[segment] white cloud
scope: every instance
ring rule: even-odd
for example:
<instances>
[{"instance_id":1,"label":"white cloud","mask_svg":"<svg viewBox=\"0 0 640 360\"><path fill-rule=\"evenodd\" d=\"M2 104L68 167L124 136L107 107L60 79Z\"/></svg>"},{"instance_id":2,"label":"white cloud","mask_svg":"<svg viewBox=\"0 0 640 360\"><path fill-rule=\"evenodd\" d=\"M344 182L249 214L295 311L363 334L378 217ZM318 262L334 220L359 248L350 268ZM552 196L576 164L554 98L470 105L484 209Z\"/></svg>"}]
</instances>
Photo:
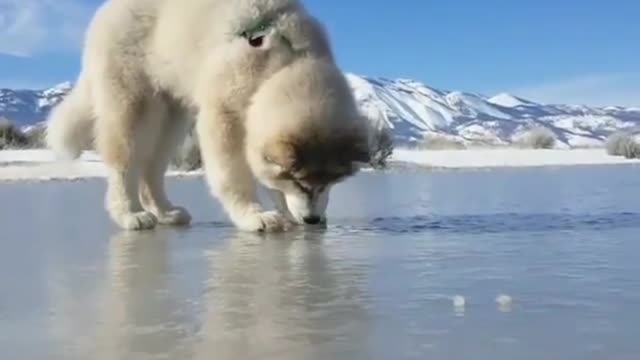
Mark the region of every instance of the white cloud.
<instances>
[{"instance_id":1,"label":"white cloud","mask_svg":"<svg viewBox=\"0 0 640 360\"><path fill-rule=\"evenodd\" d=\"M59 51L78 50L86 27L94 9L84 0L0 0L0 53L18 56L30 56L37 53L52 51Z\"/></svg>"},{"instance_id":2,"label":"white cloud","mask_svg":"<svg viewBox=\"0 0 640 360\"><path fill-rule=\"evenodd\" d=\"M615 73L613 74L604 74L588 75L554 82L544 83L512 90L510 92L524 98L544 103L581 104L595 106L640 106L640 73Z\"/></svg>"}]
</instances>

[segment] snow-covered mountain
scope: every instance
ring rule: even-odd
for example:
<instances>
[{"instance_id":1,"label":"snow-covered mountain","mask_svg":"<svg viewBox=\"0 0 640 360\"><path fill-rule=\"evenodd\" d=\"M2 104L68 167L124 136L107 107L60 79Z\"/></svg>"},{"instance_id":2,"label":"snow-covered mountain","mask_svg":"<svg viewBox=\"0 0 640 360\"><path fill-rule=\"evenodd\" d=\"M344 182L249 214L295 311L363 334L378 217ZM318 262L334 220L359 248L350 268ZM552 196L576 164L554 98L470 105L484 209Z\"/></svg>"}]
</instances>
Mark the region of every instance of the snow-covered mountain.
<instances>
[{"instance_id":1,"label":"snow-covered mountain","mask_svg":"<svg viewBox=\"0 0 640 360\"><path fill-rule=\"evenodd\" d=\"M385 126L392 129L396 142L406 144L420 142L426 134L442 134L466 143L479 143L510 144L532 126L545 126L555 133L560 147L599 146L610 133L620 129L640 127L640 108L608 107L592 107L577 105L561 105L541 104L504 93L489 97L478 94L439 90L411 80L399 79L370 78L346 73L363 113L378 126ZM0 90L0 115L15 121L20 126L25 127L44 120L51 107L59 102L72 86L72 83L64 83L50 89L42 90Z\"/></svg>"},{"instance_id":2,"label":"snow-covered mountain","mask_svg":"<svg viewBox=\"0 0 640 360\"><path fill-rule=\"evenodd\" d=\"M28 126L44 120L52 107L60 101L72 87L72 83L66 82L49 89L43 90L22 90L0 89L0 117L4 117L11 120L20 126Z\"/></svg>"},{"instance_id":3,"label":"snow-covered mountain","mask_svg":"<svg viewBox=\"0 0 640 360\"><path fill-rule=\"evenodd\" d=\"M363 77L352 74L347 74L363 112L371 119L391 128L397 140L403 143L412 143L421 141L426 134L442 134L465 143L477 143L510 144L532 127L543 126L555 132L560 147L599 146L612 131L640 127L640 108L606 107L592 107L577 105L559 105L541 104L504 93L489 97L477 94L438 90L415 81L402 79L391 80L387 79Z\"/></svg>"}]
</instances>

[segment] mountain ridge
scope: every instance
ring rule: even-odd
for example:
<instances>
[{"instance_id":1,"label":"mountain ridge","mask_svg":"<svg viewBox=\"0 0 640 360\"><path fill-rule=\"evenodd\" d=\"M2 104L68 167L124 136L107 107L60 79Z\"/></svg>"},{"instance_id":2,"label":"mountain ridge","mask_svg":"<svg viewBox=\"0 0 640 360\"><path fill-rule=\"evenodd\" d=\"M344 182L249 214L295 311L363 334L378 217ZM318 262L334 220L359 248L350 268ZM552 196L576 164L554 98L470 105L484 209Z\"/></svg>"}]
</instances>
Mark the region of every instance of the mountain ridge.
<instances>
[{"instance_id":1,"label":"mountain ridge","mask_svg":"<svg viewBox=\"0 0 640 360\"><path fill-rule=\"evenodd\" d=\"M555 104L543 104L504 92L489 97L481 94L437 89L415 80L364 76L353 73L345 73L363 114L369 118L375 127L385 127L391 129L395 142L402 144L417 144L427 135L440 135L465 143L488 143L498 145L507 145L517 141L529 128L542 126L551 130L557 138L557 146L566 148L602 146L608 135L615 131L640 127L640 108L613 106L600 107L581 105ZM6 117L21 127L29 127L43 121L52 107L59 103L73 86L72 82L65 82L51 88L39 90L22 90L0 89L0 117Z\"/></svg>"}]
</instances>

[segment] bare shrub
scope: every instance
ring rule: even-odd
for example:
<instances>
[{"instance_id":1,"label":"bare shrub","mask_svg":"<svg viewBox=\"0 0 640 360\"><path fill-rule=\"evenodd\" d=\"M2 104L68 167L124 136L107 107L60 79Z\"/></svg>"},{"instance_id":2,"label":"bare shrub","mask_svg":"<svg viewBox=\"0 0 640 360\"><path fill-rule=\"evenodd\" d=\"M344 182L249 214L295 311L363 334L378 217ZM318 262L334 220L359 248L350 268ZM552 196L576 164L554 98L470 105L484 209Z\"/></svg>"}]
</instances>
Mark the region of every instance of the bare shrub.
<instances>
[{"instance_id":1,"label":"bare shrub","mask_svg":"<svg viewBox=\"0 0 640 360\"><path fill-rule=\"evenodd\" d=\"M194 129L192 128L191 130L185 138L184 142L177 148L176 152L172 158L170 164L172 168L183 171L192 171L200 169L202 166L202 161L200 149Z\"/></svg>"},{"instance_id":2,"label":"bare shrub","mask_svg":"<svg viewBox=\"0 0 640 360\"><path fill-rule=\"evenodd\" d=\"M27 139L27 143L26 147L32 149L42 149L47 147L46 142L46 126L41 125L37 125L32 127L23 133Z\"/></svg>"},{"instance_id":3,"label":"bare shrub","mask_svg":"<svg viewBox=\"0 0 640 360\"><path fill-rule=\"evenodd\" d=\"M640 158L640 145L633 134L629 132L617 132L610 135L606 141L606 150L609 155L616 156L623 156L630 159L633 158Z\"/></svg>"},{"instance_id":4,"label":"bare shrub","mask_svg":"<svg viewBox=\"0 0 640 360\"><path fill-rule=\"evenodd\" d=\"M5 118L0 118L0 150L7 149L24 148L28 145L28 141L27 137L23 134L19 128L15 126L12 122Z\"/></svg>"},{"instance_id":5,"label":"bare shrub","mask_svg":"<svg viewBox=\"0 0 640 360\"><path fill-rule=\"evenodd\" d=\"M423 143L419 146L423 149L430 150L463 150L467 148L465 144L461 141L457 139L443 135L433 134L429 134L424 137Z\"/></svg>"},{"instance_id":6,"label":"bare shrub","mask_svg":"<svg viewBox=\"0 0 640 360\"><path fill-rule=\"evenodd\" d=\"M375 169L383 169L387 167L388 158L393 154L394 148L393 132L387 127L385 126L374 131L374 135L371 141L370 160L369 165Z\"/></svg>"},{"instance_id":7,"label":"bare shrub","mask_svg":"<svg viewBox=\"0 0 640 360\"><path fill-rule=\"evenodd\" d=\"M536 149L551 149L555 147L556 140L555 136L553 132L547 128L543 127L537 127L529 130L524 136L522 140L522 145L529 148Z\"/></svg>"}]
</instances>

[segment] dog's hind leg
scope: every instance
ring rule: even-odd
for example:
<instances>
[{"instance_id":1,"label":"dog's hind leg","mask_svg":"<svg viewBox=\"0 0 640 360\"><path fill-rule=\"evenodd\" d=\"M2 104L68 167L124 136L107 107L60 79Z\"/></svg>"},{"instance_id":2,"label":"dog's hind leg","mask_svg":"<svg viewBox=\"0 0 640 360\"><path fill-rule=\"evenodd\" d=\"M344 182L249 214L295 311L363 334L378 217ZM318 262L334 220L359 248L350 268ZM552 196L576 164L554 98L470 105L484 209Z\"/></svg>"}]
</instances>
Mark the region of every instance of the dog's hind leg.
<instances>
[{"instance_id":1,"label":"dog's hind leg","mask_svg":"<svg viewBox=\"0 0 640 360\"><path fill-rule=\"evenodd\" d=\"M158 123L160 131L153 154L143 171L141 187L141 200L144 208L154 214L157 218L160 224L169 225L186 225L190 223L191 217L188 211L181 207L174 206L169 200L165 190L165 175L171 159L177 148L184 140L187 133L192 125L192 122L180 108L177 104L169 103L167 116Z\"/></svg>"},{"instance_id":2,"label":"dog's hind leg","mask_svg":"<svg viewBox=\"0 0 640 360\"><path fill-rule=\"evenodd\" d=\"M156 217L142 207L139 196L139 185L142 172L152 153L157 139L157 119L164 116L163 104L150 96L152 92L142 88L133 81L126 81L127 85L123 79L132 80L124 76L105 76L98 79L93 92L96 114L96 146L108 170L108 184L105 205L111 219L121 227L128 230L140 230L154 228L157 223Z\"/></svg>"}]
</instances>

